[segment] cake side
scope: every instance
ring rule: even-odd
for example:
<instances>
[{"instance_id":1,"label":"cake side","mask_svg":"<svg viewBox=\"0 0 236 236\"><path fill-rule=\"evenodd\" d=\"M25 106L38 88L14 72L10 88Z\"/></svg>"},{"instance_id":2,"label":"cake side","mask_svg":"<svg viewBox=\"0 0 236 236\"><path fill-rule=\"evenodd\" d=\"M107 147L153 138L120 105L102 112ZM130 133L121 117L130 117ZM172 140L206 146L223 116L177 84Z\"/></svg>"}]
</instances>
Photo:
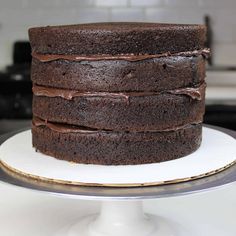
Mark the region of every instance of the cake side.
<instances>
[{"instance_id":1,"label":"cake side","mask_svg":"<svg viewBox=\"0 0 236 236\"><path fill-rule=\"evenodd\" d=\"M42 153L61 159L78 163L112 165L129 165L153 163L176 159L189 154L196 150L199 146L201 142L201 124L195 125L190 125L176 131L156 132L121 132L96 130L87 132L80 129L70 131L67 127L65 132L62 127L52 126L49 127L41 124L42 125L33 125L32 128L33 146Z\"/></svg>"},{"instance_id":2,"label":"cake side","mask_svg":"<svg viewBox=\"0 0 236 236\"><path fill-rule=\"evenodd\" d=\"M64 26L39 27L29 29L29 37L33 53L34 52L45 54L68 54L83 55L106 54L116 55L119 54L158 54L168 52L177 52L198 50L204 47L206 27L202 25L186 25L151 23L97 23L95 24L83 24Z\"/></svg>"},{"instance_id":3,"label":"cake side","mask_svg":"<svg viewBox=\"0 0 236 236\"><path fill-rule=\"evenodd\" d=\"M169 56L133 62L122 60L116 60L82 61L80 62L64 60L58 60L47 62L42 62L35 58L32 59L31 78L34 84L45 86L58 88L71 89L82 91L123 92L124 91L160 91L164 90L188 87L196 87L204 81L205 75L205 58L201 55L196 56Z\"/></svg>"},{"instance_id":4,"label":"cake side","mask_svg":"<svg viewBox=\"0 0 236 236\"><path fill-rule=\"evenodd\" d=\"M131 130L135 131L171 129L181 125L185 125L191 123L198 123L202 121L205 108L204 102L205 96L205 84L195 89L191 88L172 90L160 93L155 93L141 92L137 93L133 92L127 93L76 93L76 91L66 94L65 90L61 90L38 87L36 86L34 90L33 103L33 114L38 117L50 121L70 124L105 130Z\"/></svg>"},{"instance_id":5,"label":"cake side","mask_svg":"<svg viewBox=\"0 0 236 236\"><path fill-rule=\"evenodd\" d=\"M204 46L206 28L202 25L186 25L147 23L98 23L63 26L41 27L29 29L29 34L33 58L31 75L33 83L33 123L32 128L33 146L41 152L59 159L80 163L91 164L119 165L153 163L171 160L185 156L195 151L200 146L202 131L202 122L205 109L205 60L210 52Z\"/></svg>"}]
</instances>

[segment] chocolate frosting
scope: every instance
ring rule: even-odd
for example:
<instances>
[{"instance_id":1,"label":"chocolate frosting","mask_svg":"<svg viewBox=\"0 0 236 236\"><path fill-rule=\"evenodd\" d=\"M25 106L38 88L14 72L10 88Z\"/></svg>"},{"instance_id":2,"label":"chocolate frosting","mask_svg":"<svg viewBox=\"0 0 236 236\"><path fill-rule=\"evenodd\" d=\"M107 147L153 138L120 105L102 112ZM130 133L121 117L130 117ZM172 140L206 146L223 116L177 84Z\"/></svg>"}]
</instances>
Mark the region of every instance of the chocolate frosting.
<instances>
[{"instance_id":1,"label":"chocolate frosting","mask_svg":"<svg viewBox=\"0 0 236 236\"><path fill-rule=\"evenodd\" d=\"M55 97L60 97L68 100L72 100L75 97L102 97L117 98L121 98L128 99L129 97L129 95L124 93L118 93L100 92L81 92L73 90L62 89L45 87L43 86L34 85L32 89L34 95L38 96Z\"/></svg>"},{"instance_id":2,"label":"chocolate frosting","mask_svg":"<svg viewBox=\"0 0 236 236\"><path fill-rule=\"evenodd\" d=\"M195 88L182 88L160 92L127 92L123 93L105 92L83 92L72 90L53 88L35 85L32 88L34 95L38 96L55 97L60 97L64 99L71 100L75 97L101 97L117 99L125 99L126 101L131 97L135 97L150 96L157 95L165 93L169 93L177 95L185 95L190 97L193 99L199 100L199 101L203 99L204 93L206 87L206 83L202 83L199 87Z\"/></svg>"},{"instance_id":3,"label":"chocolate frosting","mask_svg":"<svg viewBox=\"0 0 236 236\"><path fill-rule=\"evenodd\" d=\"M64 124L49 122L46 120L41 119L37 117L34 117L32 120L32 125L37 126L35 127L41 126L45 126L54 131L62 133L96 133L99 131L97 130L84 127L76 126L72 125Z\"/></svg>"},{"instance_id":4,"label":"chocolate frosting","mask_svg":"<svg viewBox=\"0 0 236 236\"><path fill-rule=\"evenodd\" d=\"M45 126L50 129L57 132L62 133L80 133L91 134L103 132L115 132L110 130L101 130L93 129L86 127L77 126L66 124L49 122L49 121L41 119L37 117L34 117L32 120L32 125L37 127L41 126ZM186 128L190 126L190 125L194 125L198 124L202 122L202 120L200 120L193 123L175 127L167 128L169 129L159 130L139 131L132 131L136 133L142 132L140 133L149 132L162 132L175 131L177 130ZM125 132L124 131L120 131L121 132Z\"/></svg>"},{"instance_id":5,"label":"chocolate frosting","mask_svg":"<svg viewBox=\"0 0 236 236\"><path fill-rule=\"evenodd\" d=\"M164 57L173 56L183 56L187 57L196 56L202 55L204 58L208 58L210 54L210 50L206 48L205 49L190 51L175 53L168 52L154 55L147 54L143 55L139 54L140 55L130 54L110 55L105 54L89 55L74 55L46 54L39 54L35 52L32 52L32 56L42 62L47 62L59 60L78 61L78 62L83 61L89 61L110 60L124 60L132 62L145 60L148 59Z\"/></svg>"},{"instance_id":6,"label":"chocolate frosting","mask_svg":"<svg viewBox=\"0 0 236 236\"><path fill-rule=\"evenodd\" d=\"M167 91L169 93L177 95L185 95L189 96L193 99L199 100L199 101L203 99L204 93L205 93L206 83L202 83L198 88L183 88Z\"/></svg>"}]
</instances>

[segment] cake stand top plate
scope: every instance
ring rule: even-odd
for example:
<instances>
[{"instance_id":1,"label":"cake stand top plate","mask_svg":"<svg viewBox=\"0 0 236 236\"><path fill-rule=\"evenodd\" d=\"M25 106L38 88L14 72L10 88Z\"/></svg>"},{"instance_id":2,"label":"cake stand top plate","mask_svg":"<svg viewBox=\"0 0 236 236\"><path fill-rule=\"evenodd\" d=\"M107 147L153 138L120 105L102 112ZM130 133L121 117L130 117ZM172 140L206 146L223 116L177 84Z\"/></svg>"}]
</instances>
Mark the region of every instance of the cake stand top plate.
<instances>
[{"instance_id":1,"label":"cake stand top plate","mask_svg":"<svg viewBox=\"0 0 236 236\"><path fill-rule=\"evenodd\" d=\"M190 194L200 192L217 188L231 184L236 181L236 163L230 167L223 171L211 176L199 179L181 183L163 185L159 186L141 187L137 187L121 188L103 187L77 186L53 183L36 180L21 176L10 171L1 166L0 173L0 179L2 182L16 186L46 193L69 197L84 199L90 199L95 200L104 199L122 200L147 199L183 195ZM14 132L0 137L0 144L10 137L18 132ZM235 133L231 132L225 129L224 132L230 134L235 137Z\"/></svg>"}]
</instances>

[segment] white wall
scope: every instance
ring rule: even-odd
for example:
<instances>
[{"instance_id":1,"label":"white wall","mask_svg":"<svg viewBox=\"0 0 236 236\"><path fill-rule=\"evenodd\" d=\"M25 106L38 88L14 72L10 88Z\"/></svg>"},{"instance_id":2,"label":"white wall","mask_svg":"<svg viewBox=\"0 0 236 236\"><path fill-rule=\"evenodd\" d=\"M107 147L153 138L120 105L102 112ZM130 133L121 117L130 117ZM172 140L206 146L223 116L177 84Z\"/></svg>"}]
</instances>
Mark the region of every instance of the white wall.
<instances>
[{"instance_id":1,"label":"white wall","mask_svg":"<svg viewBox=\"0 0 236 236\"><path fill-rule=\"evenodd\" d=\"M232 65L236 65L236 0L86 0L0 0L0 68L11 63L12 44L14 40L27 39L27 28L34 26L64 24L70 24L90 22L119 21L135 21L158 22L193 23L203 23L203 15L208 14L212 19L214 38L214 60L216 64Z\"/></svg>"}]
</instances>

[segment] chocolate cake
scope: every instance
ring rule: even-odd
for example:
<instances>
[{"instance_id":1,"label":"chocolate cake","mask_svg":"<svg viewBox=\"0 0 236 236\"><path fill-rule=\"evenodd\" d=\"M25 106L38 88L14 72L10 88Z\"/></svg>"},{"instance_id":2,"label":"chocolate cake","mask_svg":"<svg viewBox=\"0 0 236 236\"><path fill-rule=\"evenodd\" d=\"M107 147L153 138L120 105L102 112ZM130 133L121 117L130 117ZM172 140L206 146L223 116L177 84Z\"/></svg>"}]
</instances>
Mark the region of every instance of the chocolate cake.
<instances>
[{"instance_id":1,"label":"chocolate cake","mask_svg":"<svg viewBox=\"0 0 236 236\"><path fill-rule=\"evenodd\" d=\"M31 77L33 82L33 117L32 128L33 146L39 151L59 159L81 163L91 164L120 165L152 163L176 159L192 153L200 146L202 123L205 106L205 59L209 53L204 47L205 33L205 27L201 25L187 25L144 23L98 23L76 25L30 28L29 33L33 56Z\"/></svg>"}]
</instances>

